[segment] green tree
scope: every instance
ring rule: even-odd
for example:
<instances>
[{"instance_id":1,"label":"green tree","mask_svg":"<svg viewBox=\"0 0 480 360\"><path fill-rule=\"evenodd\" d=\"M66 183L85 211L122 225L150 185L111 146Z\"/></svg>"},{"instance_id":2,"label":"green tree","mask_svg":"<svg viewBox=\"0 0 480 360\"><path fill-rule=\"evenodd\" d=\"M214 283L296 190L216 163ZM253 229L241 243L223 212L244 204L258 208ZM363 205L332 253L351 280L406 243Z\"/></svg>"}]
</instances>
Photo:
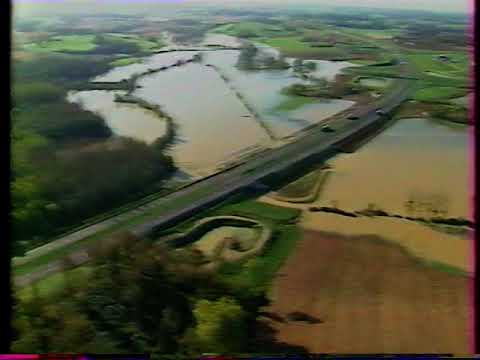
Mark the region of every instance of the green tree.
<instances>
[{"instance_id":1,"label":"green tree","mask_svg":"<svg viewBox=\"0 0 480 360\"><path fill-rule=\"evenodd\" d=\"M244 350L247 338L246 313L238 303L233 298L223 297L216 301L199 300L195 305L193 312L195 318L196 326L186 334L185 340L193 351L223 353L236 353Z\"/></svg>"}]
</instances>

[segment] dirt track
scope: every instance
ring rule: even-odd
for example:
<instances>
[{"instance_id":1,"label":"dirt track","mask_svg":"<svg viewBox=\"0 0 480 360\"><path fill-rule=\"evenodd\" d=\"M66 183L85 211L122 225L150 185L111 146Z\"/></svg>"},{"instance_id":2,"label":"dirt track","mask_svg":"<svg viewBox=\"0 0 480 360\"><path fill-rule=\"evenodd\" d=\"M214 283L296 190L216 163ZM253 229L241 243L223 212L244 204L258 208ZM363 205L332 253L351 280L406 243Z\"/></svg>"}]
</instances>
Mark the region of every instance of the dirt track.
<instances>
[{"instance_id":1,"label":"dirt track","mask_svg":"<svg viewBox=\"0 0 480 360\"><path fill-rule=\"evenodd\" d=\"M266 311L285 317L289 312L300 311L319 319L322 323L312 324L301 322L264 320L277 331L277 340L290 344L303 346L311 352L328 353L468 353L468 292L469 278L450 274L420 265L398 247L384 242L372 236L342 237L338 235L305 230L304 239L299 242L296 250L278 274L272 289L273 302Z\"/></svg>"}]
</instances>

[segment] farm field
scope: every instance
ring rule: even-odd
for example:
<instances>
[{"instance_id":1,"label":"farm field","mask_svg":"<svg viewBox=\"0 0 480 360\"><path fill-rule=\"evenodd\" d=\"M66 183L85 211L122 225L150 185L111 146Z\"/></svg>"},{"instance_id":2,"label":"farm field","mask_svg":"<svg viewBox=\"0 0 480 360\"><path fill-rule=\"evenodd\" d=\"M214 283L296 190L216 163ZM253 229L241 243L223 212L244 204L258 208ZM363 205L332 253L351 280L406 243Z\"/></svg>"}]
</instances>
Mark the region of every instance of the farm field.
<instances>
[{"instance_id":1,"label":"farm field","mask_svg":"<svg viewBox=\"0 0 480 360\"><path fill-rule=\"evenodd\" d=\"M454 353L460 354L469 352L469 333L468 286L471 279L463 276L455 275L422 266L396 246L385 243L372 236L343 236L315 231L305 231L293 254L278 273L271 292L274 302L264 310L275 315L278 321L262 318L277 332L276 337L278 341L305 347L309 352L326 353ZM289 321L287 316L293 312L307 314L311 321Z\"/></svg>"},{"instance_id":2,"label":"farm field","mask_svg":"<svg viewBox=\"0 0 480 360\"><path fill-rule=\"evenodd\" d=\"M124 58L118 59L110 63L113 66L125 66L140 62L141 62L141 58L131 57L129 58Z\"/></svg>"},{"instance_id":3,"label":"farm field","mask_svg":"<svg viewBox=\"0 0 480 360\"><path fill-rule=\"evenodd\" d=\"M29 51L50 52L63 51L80 52L84 52L89 51L95 48L96 46L94 42L95 36L93 35L68 35L64 36L55 36L48 40L35 43L28 43L24 45L24 49Z\"/></svg>"}]
</instances>

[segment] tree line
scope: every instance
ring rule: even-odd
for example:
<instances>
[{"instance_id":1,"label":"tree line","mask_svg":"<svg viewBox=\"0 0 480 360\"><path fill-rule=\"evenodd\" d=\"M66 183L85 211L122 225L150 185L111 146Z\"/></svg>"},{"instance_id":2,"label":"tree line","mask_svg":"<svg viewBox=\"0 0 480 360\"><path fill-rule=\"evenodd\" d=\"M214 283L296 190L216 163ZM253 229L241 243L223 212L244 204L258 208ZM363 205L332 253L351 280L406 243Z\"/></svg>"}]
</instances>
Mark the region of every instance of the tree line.
<instances>
[{"instance_id":1,"label":"tree line","mask_svg":"<svg viewBox=\"0 0 480 360\"><path fill-rule=\"evenodd\" d=\"M261 306L266 304L265 296L233 289L224 283L212 273L199 270L196 258L186 249L173 252L163 246L124 233L88 251L93 259L90 275L80 281L68 271L64 272L62 285L58 291L41 296L35 284L29 296L16 296L15 309L15 337L11 351L24 353L53 352L73 352L150 353L153 359L159 359L166 355L187 358L205 353L253 353L268 352L282 349L271 340L260 340L256 332L256 320Z\"/></svg>"},{"instance_id":2,"label":"tree line","mask_svg":"<svg viewBox=\"0 0 480 360\"><path fill-rule=\"evenodd\" d=\"M11 144L12 169L11 188L13 209L11 214L14 255L20 255L26 250L44 243L51 237L80 224L86 219L125 203L161 189L163 183L175 170L173 161L164 151L164 146L151 146L139 141L114 136L101 117L65 100L68 89L86 83L89 79L107 70L110 59L106 57L90 58L53 54L48 56L42 55L31 60L17 62L14 67L13 100Z\"/></svg>"}]
</instances>

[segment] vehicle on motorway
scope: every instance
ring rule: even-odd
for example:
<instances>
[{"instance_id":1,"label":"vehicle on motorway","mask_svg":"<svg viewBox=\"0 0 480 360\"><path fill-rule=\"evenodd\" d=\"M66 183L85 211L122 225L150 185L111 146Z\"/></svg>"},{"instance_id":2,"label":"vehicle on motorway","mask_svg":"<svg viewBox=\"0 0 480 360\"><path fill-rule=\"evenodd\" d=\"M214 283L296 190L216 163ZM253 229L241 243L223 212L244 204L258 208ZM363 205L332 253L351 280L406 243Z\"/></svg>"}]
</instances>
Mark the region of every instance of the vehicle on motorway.
<instances>
[{"instance_id":1,"label":"vehicle on motorway","mask_svg":"<svg viewBox=\"0 0 480 360\"><path fill-rule=\"evenodd\" d=\"M353 115L351 115L346 118L349 120L358 120L359 118L360 117Z\"/></svg>"},{"instance_id":2,"label":"vehicle on motorway","mask_svg":"<svg viewBox=\"0 0 480 360\"><path fill-rule=\"evenodd\" d=\"M324 125L321 129L322 132L334 132L335 130L328 125Z\"/></svg>"},{"instance_id":3,"label":"vehicle on motorway","mask_svg":"<svg viewBox=\"0 0 480 360\"><path fill-rule=\"evenodd\" d=\"M382 116L386 115L385 111L384 111L381 109L377 109L376 112L376 114Z\"/></svg>"}]
</instances>

